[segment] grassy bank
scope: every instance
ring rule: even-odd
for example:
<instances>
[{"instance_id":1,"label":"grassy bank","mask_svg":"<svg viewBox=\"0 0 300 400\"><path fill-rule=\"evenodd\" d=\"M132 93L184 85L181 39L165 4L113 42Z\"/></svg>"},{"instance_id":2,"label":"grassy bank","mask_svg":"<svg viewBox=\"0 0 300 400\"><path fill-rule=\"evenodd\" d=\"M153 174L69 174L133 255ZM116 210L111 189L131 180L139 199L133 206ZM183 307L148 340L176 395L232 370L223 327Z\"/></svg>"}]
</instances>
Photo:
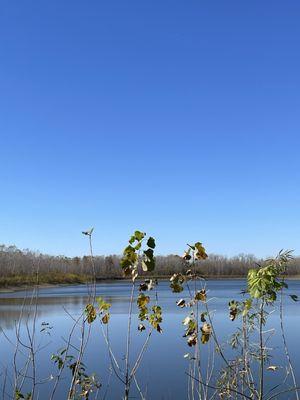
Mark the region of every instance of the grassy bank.
<instances>
[{"instance_id":1,"label":"grassy bank","mask_svg":"<svg viewBox=\"0 0 300 400\"><path fill-rule=\"evenodd\" d=\"M74 284L83 284L88 282L91 278L87 275L73 273L53 272L45 273L39 275L38 280L36 275L30 274L18 274L0 277L0 289L13 288L21 288L27 286L33 286L37 284L42 285L51 285ZM244 275L222 275L220 276L202 276L207 280L221 279L224 280L240 279L244 279L247 277ZM102 277L97 279L97 281L113 281L118 280L131 281L127 278L121 277ZM163 276L152 276L151 279L158 279L161 281L169 281L171 275L165 275ZM295 280L300 279L300 275L296 275L288 276L287 279L291 280Z\"/></svg>"},{"instance_id":2,"label":"grassy bank","mask_svg":"<svg viewBox=\"0 0 300 400\"><path fill-rule=\"evenodd\" d=\"M88 278L86 275L83 275L72 273L54 272L50 272L45 274L40 274L37 279L37 275L27 274L19 274L0 277L0 288L16 287L27 286L27 285L32 286L38 283L38 284L42 285L49 284L76 284L83 283L87 282Z\"/></svg>"}]
</instances>

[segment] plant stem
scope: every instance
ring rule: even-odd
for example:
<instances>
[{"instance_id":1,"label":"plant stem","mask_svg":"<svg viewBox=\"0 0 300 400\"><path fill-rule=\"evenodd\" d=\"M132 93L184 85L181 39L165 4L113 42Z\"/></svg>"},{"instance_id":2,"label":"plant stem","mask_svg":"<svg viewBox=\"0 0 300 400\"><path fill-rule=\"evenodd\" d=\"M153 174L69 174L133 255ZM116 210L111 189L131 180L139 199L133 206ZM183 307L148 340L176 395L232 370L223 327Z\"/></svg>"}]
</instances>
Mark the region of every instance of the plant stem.
<instances>
[{"instance_id":1,"label":"plant stem","mask_svg":"<svg viewBox=\"0 0 300 400\"><path fill-rule=\"evenodd\" d=\"M135 281L133 281L132 286L130 299L129 308L128 322L127 335L127 341L126 356L125 361L126 365L125 370L125 393L124 400L128 400L129 396L130 384L131 378L130 380L129 365L130 350L131 330L132 314L133 302L135 285Z\"/></svg>"},{"instance_id":2,"label":"plant stem","mask_svg":"<svg viewBox=\"0 0 300 400\"><path fill-rule=\"evenodd\" d=\"M259 382L259 400L263 400L264 390L264 349L263 336L263 332L264 304L264 300L263 297L260 304L259 319L259 336L260 356L260 361Z\"/></svg>"},{"instance_id":3,"label":"plant stem","mask_svg":"<svg viewBox=\"0 0 300 400\"><path fill-rule=\"evenodd\" d=\"M284 349L288 363L292 378L295 391L296 399L299 400L299 396L297 388L297 384L293 366L291 360L287 344L284 327L283 320L283 290L281 290L280 301L280 324L282 337L283 341Z\"/></svg>"}]
</instances>

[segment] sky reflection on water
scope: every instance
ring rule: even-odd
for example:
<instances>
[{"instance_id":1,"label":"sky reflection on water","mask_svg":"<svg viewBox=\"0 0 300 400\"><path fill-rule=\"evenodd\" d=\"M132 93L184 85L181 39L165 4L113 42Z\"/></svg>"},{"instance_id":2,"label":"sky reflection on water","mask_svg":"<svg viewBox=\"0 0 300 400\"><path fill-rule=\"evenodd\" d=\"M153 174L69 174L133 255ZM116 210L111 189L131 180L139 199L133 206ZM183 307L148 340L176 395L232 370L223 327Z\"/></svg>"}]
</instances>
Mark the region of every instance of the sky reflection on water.
<instances>
[{"instance_id":1,"label":"sky reflection on water","mask_svg":"<svg viewBox=\"0 0 300 400\"><path fill-rule=\"evenodd\" d=\"M160 282L158 291L159 301L163 309L163 334L155 333L152 337L150 346L137 377L142 387L148 394L147 399L187 399L187 378L185 374L188 368L188 362L182 356L190 350L182 337L183 331L182 320L188 312L177 307L175 301L184 296L188 293L172 294L168 286L168 282ZM47 322L52 328L49 335L44 332L39 334L39 344L41 348L45 346L38 355L39 359L39 376L45 378L56 372L50 360L50 355L66 345L64 341L72 326L73 322L68 313L75 317L80 315L87 301L87 291L84 285L73 286L52 287L40 289L37 310L37 325L40 331L42 322ZM125 344L129 295L129 283L116 281L97 285L97 294L112 304L111 310L110 333L111 342L115 352L121 361L125 351ZM220 341L225 342L237 326L237 322L231 322L228 317L228 301L241 298L241 291L245 286L245 280L212 280L207 283L211 300L210 307L214 312L214 322ZM104 385L110 375L108 356L99 325L95 324L92 328L92 333L85 359L89 372L96 372L99 376ZM14 328L24 301L24 296L31 294L23 291L12 293L0 293L0 325L10 340L14 341ZM300 376L300 361L297 357L300 315L300 306L288 297L285 300L285 319L288 343L295 366L297 375ZM1 353L1 364L12 371L12 363L13 347L1 333L0 337ZM108 399L121 399L121 385L112 375ZM271 362L279 365L283 358L280 336L276 335L272 339L272 345L275 349L276 359ZM136 307L133 321L134 333L134 342L133 355L137 353L143 342L143 336L137 332ZM300 281L289 281L289 294L300 294ZM284 369L280 368L276 373L269 373L267 379L270 383L278 380L284 375ZM278 311L275 307L270 317L270 325L276 329L279 325ZM41 396L46 399L50 392L51 382L39 387ZM64 380L57 394L57 399L62 399L68 381ZM29 304L25 302L24 309L24 318L28 315ZM209 346L202 349L204 364ZM294 394L286 394L281 399L295 399ZM78 334L73 340L78 344ZM22 332L26 334L23 325ZM220 365L217 359L216 366ZM29 314L29 320L33 314Z\"/></svg>"}]
</instances>

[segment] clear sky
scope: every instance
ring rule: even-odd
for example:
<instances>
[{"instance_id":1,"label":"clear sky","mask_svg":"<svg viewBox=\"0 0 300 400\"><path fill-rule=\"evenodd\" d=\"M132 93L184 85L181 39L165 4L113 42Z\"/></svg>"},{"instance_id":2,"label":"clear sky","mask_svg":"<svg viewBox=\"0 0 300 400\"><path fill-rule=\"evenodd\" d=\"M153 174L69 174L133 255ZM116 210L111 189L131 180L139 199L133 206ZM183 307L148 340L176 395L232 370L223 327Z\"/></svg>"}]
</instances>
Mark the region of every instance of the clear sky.
<instances>
[{"instance_id":1,"label":"clear sky","mask_svg":"<svg viewBox=\"0 0 300 400\"><path fill-rule=\"evenodd\" d=\"M187 242L201 240L210 252L232 255L243 252L264 256L273 254L282 248L292 248L300 255L300 0L245 1L95 0L55 0L25 1L3 0L0 9L0 242L54 254L79 255L87 253L87 243L80 230L95 226L95 251L99 254L120 253L132 231L136 228L156 236L160 254L182 252Z\"/></svg>"}]
</instances>

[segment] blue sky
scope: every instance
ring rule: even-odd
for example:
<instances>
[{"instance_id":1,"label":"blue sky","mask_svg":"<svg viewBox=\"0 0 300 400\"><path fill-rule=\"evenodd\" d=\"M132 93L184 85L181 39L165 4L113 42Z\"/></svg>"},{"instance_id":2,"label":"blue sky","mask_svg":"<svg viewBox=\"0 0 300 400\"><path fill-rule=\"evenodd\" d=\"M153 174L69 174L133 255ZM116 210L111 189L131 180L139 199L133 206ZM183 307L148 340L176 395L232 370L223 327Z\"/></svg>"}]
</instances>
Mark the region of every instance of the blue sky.
<instances>
[{"instance_id":1,"label":"blue sky","mask_svg":"<svg viewBox=\"0 0 300 400\"><path fill-rule=\"evenodd\" d=\"M120 253L132 231L137 228L154 235L158 242L158 252L162 254L182 252L187 242L201 240L210 252L232 255L244 252L264 256L273 254L282 248L292 248L300 254L300 26L300 4L298 0L278 1L140 1L94 1L62 0L20 2L4 0L0 8L0 242L54 254L79 255L87 253L87 243L80 230L95 226L95 252L101 254Z\"/></svg>"}]
</instances>

